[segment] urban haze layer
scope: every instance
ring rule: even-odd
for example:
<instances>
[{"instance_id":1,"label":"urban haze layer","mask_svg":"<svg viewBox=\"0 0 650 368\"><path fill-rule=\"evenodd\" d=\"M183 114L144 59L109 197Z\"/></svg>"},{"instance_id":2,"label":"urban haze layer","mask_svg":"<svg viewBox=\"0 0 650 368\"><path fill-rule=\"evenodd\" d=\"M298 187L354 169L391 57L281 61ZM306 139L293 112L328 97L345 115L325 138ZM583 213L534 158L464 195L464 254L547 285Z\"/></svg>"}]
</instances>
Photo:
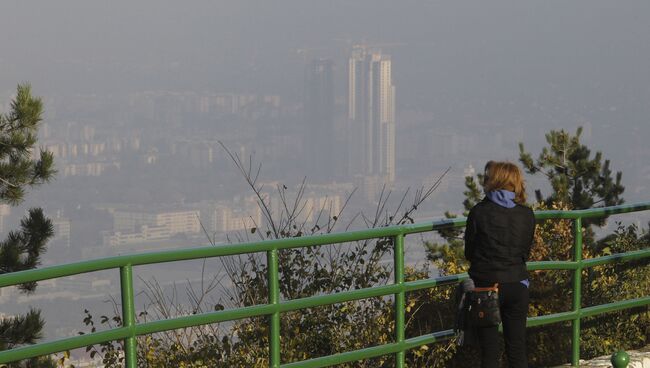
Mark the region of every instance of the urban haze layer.
<instances>
[{"instance_id":1,"label":"urban haze layer","mask_svg":"<svg viewBox=\"0 0 650 368\"><path fill-rule=\"evenodd\" d=\"M55 224L56 236L49 244L43 266L121 254L223 243L248 233L265 222L257 200L226 150L261 167L259 183L275 214L280 212L277 188L286 187L291 199L305 179L303 220L312 223L321 207L336 215L354 192L344 212L349 220L358 212L373 213L382 192L392 191L389 206L395 206L405 191L433 185L449 167L435 193L416 211L416 222L442 218L446 210L461 214L465 176L479 173L487 159L518 161L520 141L536 156L545 144L545 134L554 129L574 132L582 126L582 142L610 159L613 170L622 171L626 202L647 201L650 178L650 71L650 2L634 0L622 5L600 0L528 3L509 1L436 3L413 1L221 1L217 2L117 1L106 3L67 0L34 2L6 1L0 5L0 109L6 113L18 83L28 82L45 103L45 120L39 136L41 146L54 154L58 173L54 181L31 192L23 207L0 206L0 231L4 235L16 225L28 207L42 206ZM74 335L82 328L83 308L93 309L97 315L111 313L110 296L119 296L118 274L105 272L41 283L36 294L27 297L8 287L0 291L1 311L9 316L32 306L42 308L46 322L46 339ZM155 277L166 289L201 277L200 262L139 269L138 287ZM425 262L421 237L409 243L407 259L412 263ZM544 178L528 176L528 188L547 190ZM646 226L648 218L627 216L620 219ZM211 262L208 272L221 273L219 262Z\"/></svg>"}]
</instances>

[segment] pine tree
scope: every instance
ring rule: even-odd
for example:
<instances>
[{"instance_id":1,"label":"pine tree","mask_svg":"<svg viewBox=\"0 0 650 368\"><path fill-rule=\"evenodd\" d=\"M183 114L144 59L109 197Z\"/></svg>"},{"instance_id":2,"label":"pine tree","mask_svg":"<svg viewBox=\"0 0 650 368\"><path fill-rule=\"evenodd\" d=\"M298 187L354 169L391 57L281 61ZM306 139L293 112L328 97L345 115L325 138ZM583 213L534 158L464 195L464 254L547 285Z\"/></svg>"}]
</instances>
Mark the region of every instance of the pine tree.
<instances>
[{"instance_id":1,"label":"pine tree","mask_svg":"<svg viewBox=\"0 0 650 368\"><path fill-rule=\"evenodd\" d=\"M463 255L464 245L463 235L465 229L449 227L436 230L445 241L444 243L434 243L428 242L424 245L427 249L427 256L429 260L434 261L442 260L450 251L459 256ZM467 216L472 207L482 200L483 196L483 190L479 183L483 183L484 179L484 173L479 173L476 180L473 176L465 176L465 191L462 193L466 196L463 205L464 209L463 216ZM449 211L445 211L445 218L450 220L458 217L458 215Z\"/></svg>"},{"instance_id":2,"label":"pine tree","mask_svg":"<svg viewBox=\"0 0 650 368\"><path fill-rule=\"evenodd\" d=\"M541 190L536 191L536 203L530 203L535 210L557 209L562 210L610 206L623 203L622 172L613 174L608 160L599 152L592 156L591 151L579 141L582 131L580 127L574 136L564 131L550 131L546 136L547 146L535 161L520 143L520 159L528 175L544 174L551 188L550 196L544 197ZM650 321L645 310L630 310L594 317L583 321L581 333L581 356L586 358L607 354L613 345L631 348L647 345L650 337L647 333ZM619 300L642 297L650 280L647 268L642 261L638 263L626 263L590 268L586 273L582 299L584 305L597 305ZM572 280L562 271L530 272L531 290L530 318L565 311L571 308L570 301L565 296L570 293ZM597 241L589 224L602 225L601 219L583 219L584 233L583 258L592 258L647 248L649 237L634 225L626 226L619 224L616 231ZM538 221L530 261L570 260L573 253L573 225L571 220ZM570 331L553 324L528 330L529 361L535 366L556 366L569 359ZM425 244L428 258L433 261L441 276L466 272L469 266L463 254L463 229L445 229L439 232L446 242ZM455 310L444 312L450 297L438 289L431 289L421 293L410 293L409 298L418 298L415 315L410 317L421 330L434 331L446 327L436 326L437 320L454 319ZM441 357L442 365L452 367L474 367L479 363L474 360L478 352L452 346L448 355ZM465 177L464 206L465 214L483 197L483 175ZM454 214L446 213L446 218L454 218Z\"/></svg>"},{"instance_id":3,"label":"pine tree","mask_svg":"<svg viewBox=\"0 0 650 368\"><path fill-rule=\"evenodd\" d=\"M52 154L41 148L38 155L33 154L37 143L37 132L43 115L43 105L40 99L31 95L31 89L28 84L18 85L16 97L12 102L8 113L0 115L0 202L15 206L22 203L28 190L51 180L55 173ZM22 220L19 229L9 232L6 238L0 242L0 274L33 269L39 265L41 255L45 252L46 244L53 234L53 225L40 208L32 208ZM0 320L0 351L24 344L32 344L41 338L44 322L38 310L32 309L25 314L11 317ZM22 292L31 293L36 289L36 283L28 283L18 286Z\"/></svg>"},{"instance_id":4,"label":"pine tree","mask_svg":"<svg viewBox=\"0 0 650 368\"><path fill-rule=\"evenodd\" d=\"M553 192L545 198L539 189L535 191L537 201L542 202L549 206L554 203L563 203L573 209L583 209L618 205L624 202L622 195L625 189L621 182L622 174L619 170L614 177L610 168L610 160L603 160L602 152L596 152L592 159L590 150L579 141L583 129L579 127L574 136L563 130L558 131L552 130L545 135L548 146L543 148L537 160L533 160L531 154L525 151L523 143L519 143L520 153L520 161L528 173L533 175L541 173L547 177ZM602 226L606 219L589 220L585 223Z\"/></svg>"}]
</instances>

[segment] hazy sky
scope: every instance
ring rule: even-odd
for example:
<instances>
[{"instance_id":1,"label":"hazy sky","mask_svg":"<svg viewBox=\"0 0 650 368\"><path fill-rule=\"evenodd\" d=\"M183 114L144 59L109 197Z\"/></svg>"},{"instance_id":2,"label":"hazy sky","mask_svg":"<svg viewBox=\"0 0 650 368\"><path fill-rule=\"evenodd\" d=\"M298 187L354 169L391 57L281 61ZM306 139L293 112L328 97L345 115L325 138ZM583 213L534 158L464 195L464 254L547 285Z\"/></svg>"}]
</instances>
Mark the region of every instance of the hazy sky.
<instances>
[{"instance_id":1,"label":"hazy sky","mask_svg":"<svg viewBox=\"0 0 650 368\"><path fill-rule=\"evenodd\" d=\"M165 0L109 1L68 0L53 1L4 0L0 2L0 95L5 102L18 82L31 81L36 94L46 98L93 93L123 97L131 92L162 89L280 94L286 103L301 102L305 60L314 57L330 57L335 61L337 94L345 96L346 56L352 43L388 44L383 51L392 55L398 114L407 110L426 110L438 125L451 125L471 121L504 122L499 129L506 130L520 123L528 124L524 140L533 152L543 144L543 133L551 129L565 128L572 131L586 121L596 126L646 126L650 110L650 1L572 0L521 1L517 0L463 1L370 0L178 1ZM629 153L645 145L645 138L629 129L616 130L617 137L596 129L590 146L612 158L616 168L634 169ZM501 158L516 159L516 149L508 149ZM404 133L402 120L397 119L398 136Z\"/></svg>"},{"instance_id":2,"label":"hazy sky","mask_svg":"<svg viewBox=\"0 0 650 368\"><path fill-rule=\"evenodd\" d=\"M0 91L11 90L17 82L28 80L45 93L114 92L163 88L227 90L258 90L297 95L301 89L303 55L296 50L314 48L309 55L333 57L344 76L346 47L350 42L399 43L384 50L393 55L395 78L401 104L463 99L501 98L506 101L511 98L544 99L561 94L570 99L590 98L615 99L630 94L647 101L650 78L650 2L644 0L617 2L606 0L548 1L463 1L365 0L311 1L307 0L253 1L180 1L158 0L118 1L36 1L4 0L0 7Z\"/></svg>"},{"instance_id":3,"label":"hazy sky","mask_svg":"<svg viewBox=\"0 0 650 368\"><path fill-rule=\"evenodd\" d=\"M137 91L164 90L279 93L287 104L301 101L305 60L311 57L329 57L335 61L337 94L345 95L346 54L352 43L389 44L383 51L392 55L398 114L396 125L398 141L406 133L400 116L426 116L422 125L463 130L461 123L474 120L503 123L501 133L520 123L527 123L523 140L535 156L544 143L543 132L562 127L572 131L586 120L595 126L589 146L605 153L615 171L623 170L627 202L647 200L647 160L634 160L634 153L647 147L647 137L628 127L649 126L650 108L650 0L641 0L318 0L231 0L227 1L205 0L0 0L0 108L19 82L31 81L35 94L48 100L92 93L122 97ZM494 159L517 159L516 143L512 138ZM468 163L451 156L443 166L454 165L452 173L459 179ZM423 132L415 131L405 137L424 137L426 145L434 129L430 127ZM47 191L31 195L39 205L47 206ZM470 160L479 168L489 158L479 154ZM460 207L463 188L457 188L456 199L446 201ZM69 308L71 322L78 320L78 309ZM431 168L424 165L414 167L426 176ZM56 181L48 190L61 190L55 186L70 181ZM81 185L90 178L77 178ZM164 184L177 185L173 178ZM131 186L130 176L122 181ZM91 190L108 190L97 186Z\"/></svg>"}]
</instances>

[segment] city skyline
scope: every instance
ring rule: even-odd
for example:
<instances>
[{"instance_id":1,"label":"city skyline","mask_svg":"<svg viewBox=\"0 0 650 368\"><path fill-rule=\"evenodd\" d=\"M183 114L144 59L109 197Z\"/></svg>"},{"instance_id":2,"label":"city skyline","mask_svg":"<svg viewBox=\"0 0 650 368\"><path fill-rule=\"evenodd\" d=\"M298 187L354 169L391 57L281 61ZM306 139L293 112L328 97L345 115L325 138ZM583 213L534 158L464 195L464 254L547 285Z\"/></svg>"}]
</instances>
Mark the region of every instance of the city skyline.
<instances>
[{"instance_id":1,"label":"city skyline","mask_svg":"<svg viewBox=\"0 0 650 368\"><path fill-rule=\"evenodd\" d=\"M602 0L524 4L508 2L433 3L357 1L353 2L194 2L181 5L167 0L100 3L65 0L61 2L6 2L0 5L0 32L4 51L0 57L0 109L7 111L17 83L30 81L34 95L43 97L45 113L39 144L53 152L58 173L54 181L30 192L23 207L0 207L2 235L15 228L28 207L41 206L55 222L56 238L49 243L43 266L135 252L197 246L257 237L262 218L257 200L223 147L227 147L255 170L261 164L258 183L266 197L302 198L305 204L300 218L312 223L323 206L334 213L345 207L342 222L362 213L373 214L382 188L392 191L390 209L401 196L434 183L447 168L451 168L432 197L418 208L414 221L441 219L446 211L462 214L465 175L481 169L488 159L517 161L519 141L535 154L545 145L545 133L556 128L572 132L584 126L582 140L594 152L601 151L614 171L622 171L626 203L647 200L650 178L648 138L650 134L650 73L646 72L650 56L650 2L635 2L622 6ZM47 315L46 339L77 332L80 304L98 309L120 280L102 274L41 285L33 296L19 295L13 289L2 290L3 313L18 313L30 305L57 305L58 312ZM157 275L169 286L176 279L195 279L199 267L171 265ZM178 214L188 228L172 229L172 223L143 216L148 212ZM407 245L407 264L424 263L424 249L420 241ZM647 215L612 218L603 231L612 231L619 219L646 228ZM545 179L526 174L530 198L536 188L549 192ZM124 228L118 224L124 216L143 217ZM361 214L352 228L364 228ZM275 214L281 208L276 199L272 204Z\"/></svg>"}]
</instances>

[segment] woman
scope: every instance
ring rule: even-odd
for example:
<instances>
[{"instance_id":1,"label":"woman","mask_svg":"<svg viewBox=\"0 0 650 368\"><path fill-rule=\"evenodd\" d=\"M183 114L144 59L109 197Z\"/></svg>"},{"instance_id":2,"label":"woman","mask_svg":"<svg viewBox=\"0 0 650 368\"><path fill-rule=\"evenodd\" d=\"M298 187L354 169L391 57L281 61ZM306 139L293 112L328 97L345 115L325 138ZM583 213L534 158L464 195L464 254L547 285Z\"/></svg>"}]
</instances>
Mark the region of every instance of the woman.
<instances>
[{"instance_id":1,"label":"woman","mask_svg":"<svg viewBox=\"0 0 650 368\"><path fill-rule=\"evenodd\" d=\"M527 367L525 328L529 301L528 276L525 263L528 259L533 239L535 224L533 211L524 205L526 201L525 187L520 169L512 163L491 161L486 165L484 182L485 198L471 209L467 219L465 235L465 257L470 263L469 275L477 287L490 287L498 282L499 303L509 367ZM499 349L498 326L478 328L478 335L481 352L481 367L499 367Z\"/></svg>"}]
</instances>

